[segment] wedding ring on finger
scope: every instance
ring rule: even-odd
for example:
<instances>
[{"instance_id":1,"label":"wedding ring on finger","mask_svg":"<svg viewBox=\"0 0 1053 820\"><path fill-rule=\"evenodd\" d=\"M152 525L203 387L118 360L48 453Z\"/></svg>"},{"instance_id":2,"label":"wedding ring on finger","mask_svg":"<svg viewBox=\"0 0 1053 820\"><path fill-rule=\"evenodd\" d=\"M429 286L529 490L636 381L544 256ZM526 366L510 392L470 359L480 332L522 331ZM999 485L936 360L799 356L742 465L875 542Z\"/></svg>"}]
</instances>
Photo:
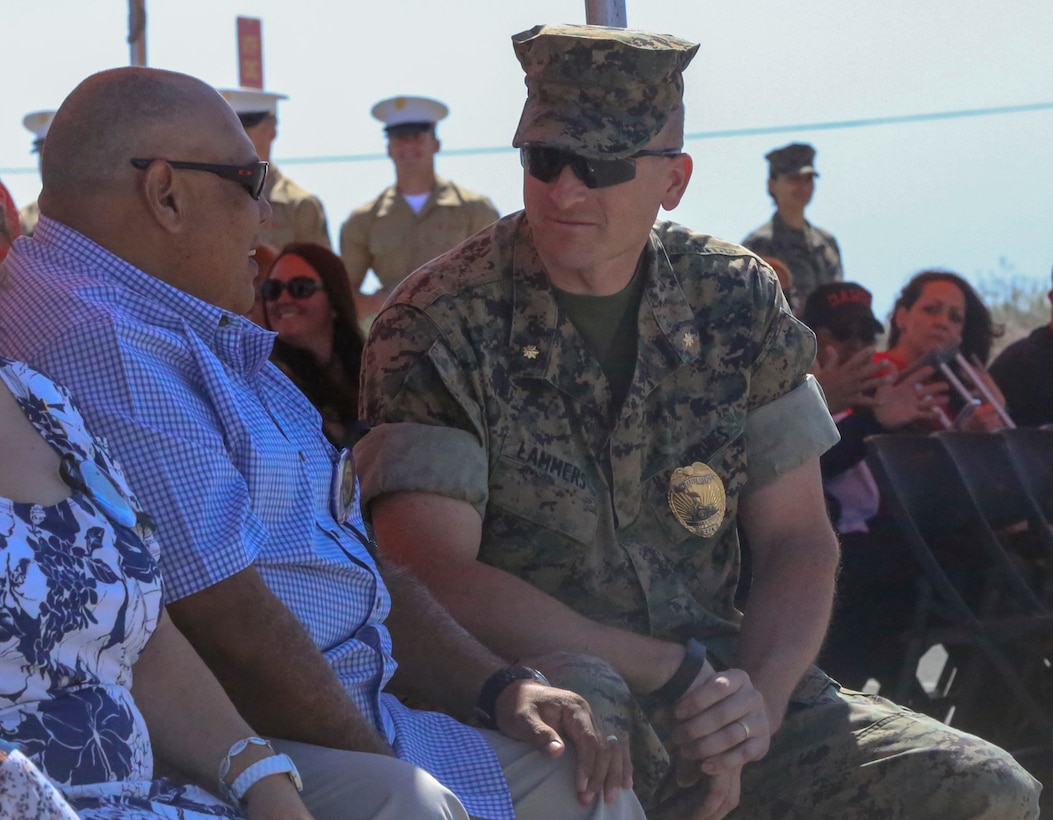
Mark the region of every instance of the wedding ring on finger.
<instances>
[{"instance_id":1,"label":"wedding ring on finger","mask_svg":"<svg viewBox=\"0 0 1053 820\"><path fill-rule=\"evenodd\" d=\"M743 729L744 736L742 742L747 741L751 736L751 731L748 725L742 720L738 720L734 722Z\"/></svg>"},{"instance_id":2,"label":"wedding ring on finger","mask_svg":"<svg viewBox=\"0 0 1053 820\"><path fill-rule=\"evenodd\" d=\"M615 734L611 734L606 737L606 741L612 744L616 744L619 742L619 738Z\"/></svg>"}]
</instances>

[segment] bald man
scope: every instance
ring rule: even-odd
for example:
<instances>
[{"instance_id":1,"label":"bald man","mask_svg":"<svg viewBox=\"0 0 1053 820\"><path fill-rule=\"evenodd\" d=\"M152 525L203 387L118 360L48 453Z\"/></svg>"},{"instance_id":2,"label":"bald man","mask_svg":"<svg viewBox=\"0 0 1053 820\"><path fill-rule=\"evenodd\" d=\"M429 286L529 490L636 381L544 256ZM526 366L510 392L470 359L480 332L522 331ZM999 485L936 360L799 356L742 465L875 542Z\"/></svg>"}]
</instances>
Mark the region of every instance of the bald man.
<instances>
[{"instance_id":1,"label":"bald man","mask_svg":"<svg viewBox=\"0 0 1053 820\"><path fill-rule=\"evenodd\" d=\"M254 246L271 210L263 193L267 171L232 110L212 88L188 75L128 67L90 76L69 96L52 123L42 169L41 219L34 238L17 242L5 266L7 281L0 296L0 346L74 389L92 429L106 438L159 526L168 610L217 675L242 713L294 759L303 777L305 803L315 816L404 818L643 817L629 786L628 755L599 731L583 698L547 685L537 672L507 664L467 636L413 579L377 564L374 547L363 533L349 460L341 460L323 437L319 418L305 398L268 362L272 338L241 315L253 304ZM398 689L468 720L476 711L491 729L472 729L443 714L413 711L384 689L398 668Z\"/></svg>"}]
</instances>

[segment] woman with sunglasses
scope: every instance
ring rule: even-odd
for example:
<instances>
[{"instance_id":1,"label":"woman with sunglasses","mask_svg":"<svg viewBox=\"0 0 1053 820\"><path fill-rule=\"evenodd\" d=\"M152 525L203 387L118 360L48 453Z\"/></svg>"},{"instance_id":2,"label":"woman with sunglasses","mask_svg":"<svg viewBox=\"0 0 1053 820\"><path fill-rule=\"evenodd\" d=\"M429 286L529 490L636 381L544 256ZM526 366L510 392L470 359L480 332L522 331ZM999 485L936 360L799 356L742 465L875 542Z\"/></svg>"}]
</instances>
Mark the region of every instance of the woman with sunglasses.
<instances>
[{"instance_id":1,"label":"woman with sunglasses","mask_svg":"<svg viewBox=\"0 0 1053 820\"><path fill-rule=\"evenodd\" d=\"M310 243L291 243L282 249L260 291L268 328L278 333L271 358L297 385L322 415L324 432L336 447L351 446L357 437L359 374L363 345L345 266L339 257L324 247Z\"/></svg>"},{"instance_id":2,"label":"woman with sunglasses","mask_svg":"<svg viewBox=\"0 0 1053 820\"><path fill-rule=\"evenodd\" d=\"M296 792L294 765L254 734L165 612L154 522L143 512L104 444L91 436L67 391L25 365L0 357L0 500L0 769L0 818L91 818L99 820L241 818L280 820L309 817ZM178 780L155 779L154 760L178 775ZM57 786L61 796L35 776L26 759Z\"/></svg>"}]
</instances>

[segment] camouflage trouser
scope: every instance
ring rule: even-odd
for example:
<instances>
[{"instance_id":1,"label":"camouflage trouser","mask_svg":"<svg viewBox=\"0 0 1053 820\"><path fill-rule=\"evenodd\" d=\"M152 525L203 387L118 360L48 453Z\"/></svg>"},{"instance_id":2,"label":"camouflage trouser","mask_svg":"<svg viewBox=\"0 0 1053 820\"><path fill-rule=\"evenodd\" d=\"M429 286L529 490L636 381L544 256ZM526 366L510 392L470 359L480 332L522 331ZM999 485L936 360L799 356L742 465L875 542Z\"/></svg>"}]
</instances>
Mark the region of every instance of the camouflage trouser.
<instances>
[{"instance_id":1,"label":"camouflage trouser","mask_svg":"<svg viewBox=\"0 0 1053 820\"><path fill-rule=\"evenodd\" d=\"M1038 817L1039 783L1002 749L879 697L843 689L816 671L796 695L766 757L743 768L741 803L728 820L800 820L831 817L840 820L906 818L913 820L1020 820ZM635 786L651 820L687 817L702 802L704 783L684 790L676 787L666 743L668 722L659 712L647 713L615 672L600 659L564 654L556 664L544 664L554 684L580 692L608 730L632 742Z\"/></svg>"}]
</instances>

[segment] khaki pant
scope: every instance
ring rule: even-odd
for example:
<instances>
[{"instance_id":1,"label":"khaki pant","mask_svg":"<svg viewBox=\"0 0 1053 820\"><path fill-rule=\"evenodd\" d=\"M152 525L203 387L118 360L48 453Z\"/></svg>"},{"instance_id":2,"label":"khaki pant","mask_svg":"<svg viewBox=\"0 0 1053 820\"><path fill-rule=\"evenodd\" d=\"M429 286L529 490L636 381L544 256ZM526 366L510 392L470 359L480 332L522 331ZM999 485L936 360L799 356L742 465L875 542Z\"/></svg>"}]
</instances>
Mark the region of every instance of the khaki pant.
<instances>
[{"instance_id":1,"label":"khaki pant","mask_svg":"<svg viewBox=\"0 0 1053 820\"><path fill-rule=\"evenodd\" d=\"M297 765L304 784L302 798L316 820L468 820L468 814L455 796L432 776L406 762L390 757L338 750L272 738L274 748L289 755ZM645 815L633 793L626 790L614 804L607 805L600 800L585 808L578 803L574 785L574 752L569 747L561 759L551 759L525 744L491 731L480 731L493 748L502 766L511 793L517 820L644 820Z\"/></svg>"}]
</instances>

